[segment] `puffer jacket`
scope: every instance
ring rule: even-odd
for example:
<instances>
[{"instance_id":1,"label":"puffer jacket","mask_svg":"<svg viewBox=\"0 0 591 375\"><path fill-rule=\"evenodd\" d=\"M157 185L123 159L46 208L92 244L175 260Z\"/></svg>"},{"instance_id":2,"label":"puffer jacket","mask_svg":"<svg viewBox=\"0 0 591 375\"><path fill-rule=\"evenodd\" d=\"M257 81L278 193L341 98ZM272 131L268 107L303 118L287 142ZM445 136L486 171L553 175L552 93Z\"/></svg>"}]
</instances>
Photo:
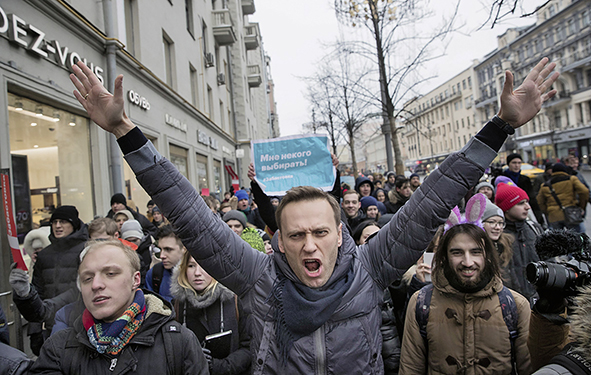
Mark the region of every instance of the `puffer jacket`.
<instances>
[{"instance_id":1,"label":"puffer jacket","mask_svg":"<svg viewBox=\"0 0 591 375\"><path fill-rule=\"evenodd\" d=\"M170 304L148 291L144 291L146 299L146 317L139 330L116 358L103 354L99 354L89 340L83 325L81 317L77 319L73 327L58 332L47 340L41 350L40 355L31 369L29 374L61 374L65 375L94 374L169 374L167 360L167 354L163 334L181 335L182 345L183 370L182 374L209 374L207 363L194 334L184 327L180 326L180 332L175 325L170 329L162 327L175 318ZM163 329L168 331L163 333ZM114 365L113 369L109 368Z\"/></svg>"},{"instance_id":2,"label":"puffer jacket","mask_svg":"<svg viewBox=\"0 0 591 375\"><path fill-rule=\"evenodd\" d=\"M434 269L432 275L434 286L427 325L427 348L420 332L416 317L416 304L418 292L411 297L406 317L401 356L400 375L437 374L511 374L511 344L507 327L504 320L499 300L496 295L503 287L502 279L495 277L484 288L477 292L469 294L461 293L451 286L443 274L443 270ZM511 291L516 303L518 314L518 335L515 341L515 353L518 374L531 374L531 363L527 341L529 332L530 310L528 301L518 293Z\"/></svg>"},{"instance_id":3,"label":"puffer jacket","mask_svg":"<svg viewBox=\"0 0 591 375\"><path fill-rule=\"evenodd\" d=\"M135 172L139 182L173 224L178 235L197 262L213 277L239 296L246 312L252 319L251 352L253 356L253 374L319 373L324 374L356 373L361 374L383 374L380 331L383 290L393 281L398 278L420 257L439 225L443 223L451 210L477 181L496 154L494 150L475 137L459 152L448 157L422 187L386 226L367 244L357 247L348 232L343 228L343 240L339 250L333 275L346 273L351 263L354 275L352 282L332 316L315 332L294 342L285 366L282 362L275 336L274 312L268 300L280 266L286 278L296 282L297 278L288 265L284 255L277 247L272 257L256 251L234 234L231 229L212 213L188 180L184 178L172 164L161 156L136 128L119 140L128 163ZM348 259L347 269L343 270L342 259ZM490 132L500 133L491 125Z\"/></svg>"},{"instance_id":4,"label":"puffer jacket","mask_svg":"<svg viewBox=\"0 0 591 375\"><path fill-rule=\"evenodd\" d=\"M503 268L504 285L514 290L522 295L529 300L532 307L538 296L536 289L527 279L526 274L526 266L531 262L536 262L540 260L535 248L535 242L538 236L542 233L542 229L538 224L528 220L517 222L506 220L506 226L503 232L513 235L515 239L512 246L513 254L509 264Z\"/></svg>"},{"instance_id":5,"label":"puffer jacket","mask_svg":"<svg viewBox=\"0 0 591 375\"><path fill-rule=\"evenodd\" d=\"M572 176L564 172L561 171L552 173L550 182L563 207L578 206L585 210L589 197L589 190L576 176ZM549 223L564 221L564 213L552 195L549 187L543 184L537 196L537 200L543 213L547 215Z\"/></svg>"},{"instance_id":6,"label":"puffer jacket","mask_svg":"<svg viewBox=\"0 0 591 375\"><path fill-rule=\"evenodd\" d=\"M88 231L86 225L80 222L80 229L63 238L55 238L52 231L49 237L51 244L38 253L37 260L34 267L32 283L42 300L52 298L76 286L76 281L79 258L79 255L83 249L85 244L88 239Z\"/></svg>"},{"instance_id":7,"label":"puffer jacket","mask_svg":"<svg viewBox=\"0 0 591 375\"><path fill-rule=\"evenodd\" d=\"M244 311L235 294L218 282L215 288L219 296L215 301L198 299L194 292L180 286L178 282L179 267L175 267L171 284L171 291L178 322L183 324L195 334L199 342L203 343L207 335L232 330L230 354L222 359L213 358L210 370L211 375L245 375L250 373L251 358L249 349L250 343L250 334L248 326L249 317ZM223 310L223 320L221 318Z\"/></svg>"}]
</instances>

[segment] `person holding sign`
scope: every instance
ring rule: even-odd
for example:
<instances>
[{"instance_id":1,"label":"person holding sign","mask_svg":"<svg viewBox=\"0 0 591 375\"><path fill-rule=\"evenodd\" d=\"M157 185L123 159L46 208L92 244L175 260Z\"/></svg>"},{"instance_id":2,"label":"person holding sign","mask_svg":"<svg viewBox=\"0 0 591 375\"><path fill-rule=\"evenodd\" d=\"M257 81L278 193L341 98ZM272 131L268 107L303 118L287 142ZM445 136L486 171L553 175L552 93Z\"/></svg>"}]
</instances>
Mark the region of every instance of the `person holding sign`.
<instances>
[{"instance_id":1,"label":"person holding sign","mask_svg":"<svg viewBox=\"0 0 591 375\"><path fill-rule=\"evenodd\" d=\"M181 263L174 271L171 289L175 311L177 315L176 320L195 333L199 342L203 344L203 351L208 361L211 375L232 375L249 374L251 359L249 350L250 336L248 329L248 315L243 311L241 303L234 293L211 277L195 260L187 251L183 256Z\"/></svg>"},{"instance_id":2,"label":"person holding sign","mask_svg":"<svg viewBox=\"0 0 591 375\"><path fill-rule=\"evenodd\" d=\"M80 61L72 67L74 73L70 77L76 88L74 94L96 124L115 135L126 159L140 183L171 222L193 258L213 277L241 297L245 312L252 317L251 353L253 374L315 373L320 369L327 373L351 373L376 374L383 373L380 327L383 290L419 258L439 225L448 217L450 211L478 181L492 161L508 135L534 117L544 102L556 95L556 90L548 91L559 75L553 72L555 65L544 58L533 69L522 84L514 92L512 74L507 71L499 113L460 151L449 156L392 219L366 246L357 247L347 230L343 229L339 204L333 197L317 188L301 186L290 189L282 200L276 212L278 230L275 235L274 253L270 256L255 250L232 233L230 228L214 215L188 180L181 175L174 165L160 155L139 129L133 124L124 112L123 76L116 77L114 95L108 92L90 69Z\"/></svg>"}]
</instances>

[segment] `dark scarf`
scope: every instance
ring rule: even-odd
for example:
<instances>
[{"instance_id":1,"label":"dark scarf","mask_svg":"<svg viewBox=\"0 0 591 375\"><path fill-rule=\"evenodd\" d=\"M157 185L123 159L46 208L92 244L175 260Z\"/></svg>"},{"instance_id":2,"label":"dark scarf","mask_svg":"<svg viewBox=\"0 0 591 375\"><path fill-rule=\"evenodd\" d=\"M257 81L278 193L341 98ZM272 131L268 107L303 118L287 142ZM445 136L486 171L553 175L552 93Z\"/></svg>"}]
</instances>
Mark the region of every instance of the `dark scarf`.
<instances>
[{"instance_id":1,"label":"dark scarf","mask_svg":"<svg viewBox=\"0 0 591 375\"><path fill-rule=\"evenodd\" d=\"M517 185L521 171L517 172L513 172L508 169L505 171L505 175L508 177Z\"/></svg>"},{"instance_id":2,"label":"dark scarf","mask_svg":"<svg viewBox=\"0 0 591 375\"><path fill-rule=\"evenodd\" d=\"M272 291L267 300L274 308L274 319L276 323L276 339L284 366L287 362L289 352L295 341L312 333L324 324L332 315L340 303L343 296L349 289L354 278L353 263L353 254L342 255L339 248L339 255L333 273L328 281L323 287L316 289L306 286L296 279L288 265L284 254L275 252L274 257L277 267L277 276ZM285 271L292 275L292 279L285 276Z\"/></svg>"}]
</instances>

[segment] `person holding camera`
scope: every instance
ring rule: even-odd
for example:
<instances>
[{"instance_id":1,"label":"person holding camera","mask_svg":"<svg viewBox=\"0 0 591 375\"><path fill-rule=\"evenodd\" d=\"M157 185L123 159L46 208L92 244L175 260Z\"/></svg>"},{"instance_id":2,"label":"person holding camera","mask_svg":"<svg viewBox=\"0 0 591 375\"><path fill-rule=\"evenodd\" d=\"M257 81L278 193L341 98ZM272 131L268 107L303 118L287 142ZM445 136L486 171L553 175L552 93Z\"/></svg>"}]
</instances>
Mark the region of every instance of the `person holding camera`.
<instances>
[{"instance_id":1,"label":"person holding camera","mask_svg":"<svg viewBox=\"0 0 591 375\"><path fill-rule=\"evenodd\" d=\"M575 176L571 176L568 172L567 167L561 163L557 163L553 166L551 179L542 185L538 194L537 200L543 212L547 216L550 228L555 229L560 229L565 228L580 232L580 224L584 218L584 211L589 198L589 189ZM570 219L568 211L574 208L579 208L580 216L579 221Z\"/></svg>"},{"instance_id":2,"label":"person holding camera","mask_svg":"<svg viewBox=\"0 0 591 375\"><path fill-rule=\"evenodd\" d=\"M589 314L591 307L591 287L578 288L588 285L591 280L590 268L591 264L590 247L591 242L588 236L567 230L551 230L542 234L536 243L536 249L543 261L531 263L527 266L528 280L536 286L540 297L532 308L528 344L531 355L532 367L536 375L577 374L591 374L591 336L588 331L591 321Z\"/></svg>"}]
</instances>

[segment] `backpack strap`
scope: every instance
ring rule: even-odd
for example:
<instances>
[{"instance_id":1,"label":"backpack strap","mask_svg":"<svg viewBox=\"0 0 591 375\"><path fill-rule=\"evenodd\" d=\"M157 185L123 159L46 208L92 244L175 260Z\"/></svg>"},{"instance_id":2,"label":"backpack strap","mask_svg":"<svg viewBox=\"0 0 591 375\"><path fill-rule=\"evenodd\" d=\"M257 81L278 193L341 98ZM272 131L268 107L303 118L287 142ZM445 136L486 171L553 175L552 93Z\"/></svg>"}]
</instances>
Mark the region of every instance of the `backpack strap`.
<instances>
[{"instance_id":1,"label":"backpack strap","mask_svg":"<svg viewBox=\"0 0 591 375\"><path fill-rule=\"evenodd\" d=\"M502 290L497 293L502 311L503 318L508 329L510 337L511 348L511 352L512 374L517 374L515 346L515 341L518 335L518 313L515 300L511 292L507 287L503 286Z\"/></svg>"},{"instance_id":2,"label":"backpack strap","mask_svg":"<svg viewBox=\"0 0 591 375\"><path fill-rule=\"evenodd\" d=\"M183 373L183 359L182 355L183 351L183 344L182 339L181 326L178 322L171 320L162 326L161 330L163 337L166 356L168 372L170 375Z\"/></svg>"},{"instance_id":3,"label":"backpack strap","mask_svg":"<svg viewBox=\"0 0 591 375\"><path fill-rule=\"evenodd\" d=\"M419 327L420 334L424 341L426 352L427 350L427 331L426 331L430 309L430 305L433 291L433 284L429 284L419 290L416 302L416 307L415 314L417 323Z\"/></svg>"},{"instance_id":4,"label":"backpack strap","mask_svg":"<svg viewBox=\"0 0 591 375\"><path fill-rule=\"evenodd\" d=\"M160 288L164 272L164 267L162 263L160 262L153 266L152 271L152 281L153 291L157 293L158 294L160 294Z\"/></svg>"}]
</instances>

